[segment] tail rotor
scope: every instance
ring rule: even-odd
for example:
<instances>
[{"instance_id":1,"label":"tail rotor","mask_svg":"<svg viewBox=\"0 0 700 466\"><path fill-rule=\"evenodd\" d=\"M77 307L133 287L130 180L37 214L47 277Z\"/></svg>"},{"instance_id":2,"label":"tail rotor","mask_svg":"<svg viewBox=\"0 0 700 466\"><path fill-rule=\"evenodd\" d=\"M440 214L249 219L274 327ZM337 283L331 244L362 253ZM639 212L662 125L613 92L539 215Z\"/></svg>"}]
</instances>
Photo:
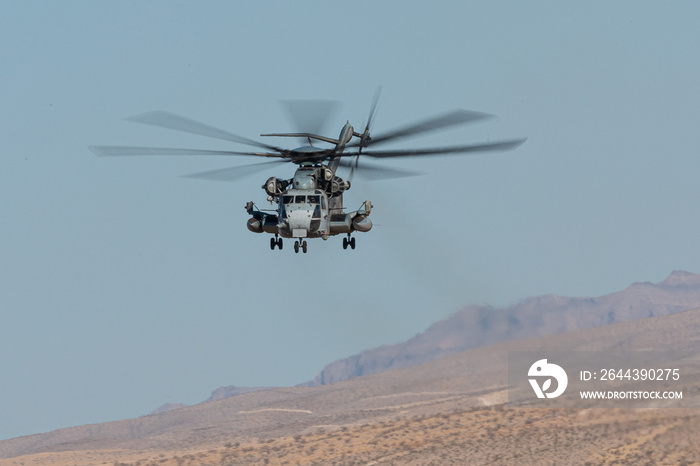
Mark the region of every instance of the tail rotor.
<instances>
[{"instance_id":1,"label":"tail rotor","mask_svg":"<svg viewBox=\"0 0 700 466\"><path fill-rule=\"evenodd\" d=\"M374 93L369 113L364 130L363 134L354 134L361 139L360 140L357 154L351 164L351 170L349 176L349 182L353 179L355 170L359 165L359 156L361 155L363 147L366 147L371 140L370 129L377 107L379 98L381 94L381 86L379 86Z\"/></svg>"}]
</instances>

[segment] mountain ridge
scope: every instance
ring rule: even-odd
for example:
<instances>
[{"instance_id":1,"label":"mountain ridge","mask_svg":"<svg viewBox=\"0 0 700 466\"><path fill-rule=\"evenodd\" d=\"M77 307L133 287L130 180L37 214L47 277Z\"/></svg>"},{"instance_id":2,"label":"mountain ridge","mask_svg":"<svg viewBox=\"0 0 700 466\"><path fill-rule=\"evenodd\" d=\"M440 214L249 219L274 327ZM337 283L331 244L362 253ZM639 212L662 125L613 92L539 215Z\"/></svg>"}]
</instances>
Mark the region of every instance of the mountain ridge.
<instances>
[{"instance_id":1,"label":"mountain ridge","mask_svg":"<svg viewBox=\"0 0 700 466\"><path fill-rule=\"evenodd\" d=\"M663 281L655 284L650 282L636 282L625 289L599 297L565 297L553 294L527 298L510 306L498 308L491 306L473 305L429 326L426 330L403 342L379 346L333 362L325 366L313 380L300 384L300 386L319 386L383 371L413 366L438 359L460 351L505 341L566 332L637 319L671 314L700 306L700 275L676 269Z\"/></svg>"},{"instance_id":2,"label":"mountain ridge","mask_svg":"<svg viewBox=\"0 0 700 466\"><path fill-rule=\"evenodd\" d=\"M502 439L516 438L515 432L531 432L529 447L537 448L544 436L555 438L562 429L541 418L542 410L504 410L508 385L508 353L514 351L553 350L588 351L658 350L696 351L700 344L700 308L684 312L553 335L505 342L464 351L422 365L374 374L325 386L279 388L245 393L228 398L134 419L68 428L47 433L0 441L0 459L0 465L37 464L56 466L122 463L155 465L204 464L203 458L209 455L208 464L263 464L264 460L283 454L293 464L316 464L332 457L347 465L349 460L344 455L356 455L366 464L382 457L382 445L395 441L386 449L391 452L425 440L428 430L409 428L426 420L445 419L450 416L469 416L469 424L456 426L453 434L464 440L454 458L465 458L464 452L479 456L472 442L478 442L478 451L496 448L515 462L522 449L522 437L516 445L504 445ZM564 417L567 423L584 422L577 431L559 439L564 447L550 462L561 464L570 449L590 444L590 433L596 433L598 441L610 442L609 428L618 428L621 417L628 419L625 425L635 426L649 410L609 411L603 427L597 414L588 425L586 411L553 410L551 421ZM693 422L685 410L653 410L650 427L665 422L675 430ZM445 447L443 435L415 454L422 458L430 457L435 448ZM640 447L636 454L644 455L647 449L655 450L675 438L671 436ZM688 393L698 393L700 374L684 374L695 387ZM356 437L362 430L372 431L367 438ZM642 434L647 427L643 425L629 434ZM616 440L605 447L614 450L620 443ZM416 437L399 437L412 429ZM594 454L600 447L592 444L589 453ZM463 430L469 426L474 432L468 435ZM552 454L553 448L545 448L542 453ZM335 449L323 447L332 441ZM486 436L496 428L497 436ZM683 455L696 454L686 448ZM667 416L675 416L669 425Z\"/></svg>"}]
</instances>

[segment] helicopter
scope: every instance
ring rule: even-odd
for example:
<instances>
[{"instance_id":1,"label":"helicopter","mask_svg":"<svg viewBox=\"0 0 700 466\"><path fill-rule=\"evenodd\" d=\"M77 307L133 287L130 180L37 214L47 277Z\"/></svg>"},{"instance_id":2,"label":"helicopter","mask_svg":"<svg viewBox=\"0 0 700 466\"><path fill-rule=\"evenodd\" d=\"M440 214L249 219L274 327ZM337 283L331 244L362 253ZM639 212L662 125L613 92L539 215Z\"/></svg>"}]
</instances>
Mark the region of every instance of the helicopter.
<instances>
[{"instance_id":1,"label":"helicopter","mask_svg":"<svg viewBox=\"0 0 700 466\"><path fill-rule=\"evenodd\" d=\"M293 239L295 253L308 251L307 239L318 238L325 240L332 236L343 235L343 249L356 249L356 239L352 234L369 232L373 225L369 217L374 205L367 199L355 211L346 211L343 202L343 194L349 190L355 172L369 173L375 177L409 176L416 173L385 167L359 165L360 158L389 158L457 154L512 150L524 143L526 138L476 144L414 149L375 150L374 147L392 141L492 117L485 113L463 110L456 110L401 127L376 136L370 135L370 129L377 107L378 91L373 99L363 132L359 132L347 121L336 138L327 137L306 129L303 125L319 127L328 112L326 104L314 123L302 122L298 132L260 134L261 137L299 138L303 144L293 150L249 139L188 118L160 111L146 113L126 119L130 121L229 141L263 150L246 152L176 148L121 146L87 146L97 156L164 155L250 156L274 159L269 161L193 174L185 177L224 181L233 181L278 163L292 162L298 166L292 178L269 177L262 186L270 203L277 208L269 210L260 209L251 201L244 206L250 216L246 226L251 232L272 234L269 248L283 250L283 238ZM340 166L351 168L348 179L341 178L337 173Z\"/></svg>"}]
</instances>

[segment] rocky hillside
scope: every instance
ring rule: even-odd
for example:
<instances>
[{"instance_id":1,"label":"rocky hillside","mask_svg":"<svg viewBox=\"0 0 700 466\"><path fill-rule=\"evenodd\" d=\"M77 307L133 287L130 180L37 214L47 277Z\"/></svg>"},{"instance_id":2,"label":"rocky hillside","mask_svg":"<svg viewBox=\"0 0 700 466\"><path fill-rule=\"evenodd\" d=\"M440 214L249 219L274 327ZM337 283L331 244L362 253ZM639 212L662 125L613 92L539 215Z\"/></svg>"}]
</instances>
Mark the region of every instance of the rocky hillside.
<instances>
[{"instance_id":1,"label":"rocky hillside","mask_svg":"<svg viewBox=\"0 0 700 466\"><path fill-rule=\"evenodd\" d=\"M530 350L612 351L642 349L696 351L700 344L700 309L667 316L642 319L549 336L506 342L461 352L419 366L374 374L326 386L281 388L253 392L136 419L64 429L0 442L0 466L34 465L59 466L109 464L161 466L220 464L415 464L697 464L700 460L700 448L695 440L700 434L700 409L527 409L506 407L508 352ZM683 373L689 383L688 395L695 398L700 392L700 373Z\"/></svg>"},{"instance_id":2,"label":"rocky hillside","mask_svg":"<svg viewBox=\"0 0 700 466\"><path fill-rule=\"evenodd\" d=\"M636 283L622 291L595 298L575 298L550 295L527 299L509 307L470 306L448 318L431 325L426 331L404 342L368 350L356 355L336 361L326 366L314 380L302 385L317 386L393 369L409 367L435 360L460 351L509 340L548 335L648 317L669 315L680 311L700 307L700 275L682 271L675 271L661 283Z\"/></svg>"}]
</instances>

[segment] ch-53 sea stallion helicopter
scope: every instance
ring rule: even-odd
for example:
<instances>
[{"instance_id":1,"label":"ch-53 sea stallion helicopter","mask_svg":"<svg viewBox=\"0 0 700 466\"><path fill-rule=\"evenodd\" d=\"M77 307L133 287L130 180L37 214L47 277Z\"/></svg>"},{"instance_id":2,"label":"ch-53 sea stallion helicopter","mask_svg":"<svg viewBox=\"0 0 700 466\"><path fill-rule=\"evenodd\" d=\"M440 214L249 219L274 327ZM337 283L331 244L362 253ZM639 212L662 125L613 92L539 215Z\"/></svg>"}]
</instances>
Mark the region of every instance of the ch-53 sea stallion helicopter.
<instances>
[{"instance_id":1,"label":"ch-53 sea stallion helicopter","mask_svg":"<svg viewBox=\"0 0 700 466\"><path fill-rule=\"evenodd\" d=\"M213 180L232 181L280 162L291 162L299 166L293 177L288 179L270 177L262 186L270 202L278 207L273 210L260 210L251 202L246 203L246 210L250 216L246 227L252 232L274 234L270 241L270 249L283 249L283 238L295 238L294 251L307 253L307 238L320 238L327 240L330 236L343 235L343 248L355 249L356 243L353 232L367 232L373 227L369 216L373 207L370 201L365 201L356 211L346 212L343 203L343 194L350 189L352 177L356 171L380 177L406 176L414 173L383 167L359 165L360 157L385 158L474 153L515 149L524 142L525 138L477 144L415 149L375 150L372 148L391 141L488 118L492 115L464 110L457 110L401 127L377 136L370 136L370 127L376 111L378 92L374 96L364 131L360 133L347 121L336 139L320 135L308 127L319 128L329 112L331 103L313 100L312 123L306 118L296 118L299 132L260 134L265 137L294 137L302 140L305 144L292 150L256 141L186 118L165 112L152 112L129 118L130 121L221 139L258 148L265 151L247 152L175 148L120 146L89 146L91 152L101 156L154 155L187 155L250 156L272 158L277 160L193 174L187 177ZM350 167L349 180L343 179L336 174L339 166ZM330 145L325 147L314 145L314 141Z\"/></svg>"}]
</instances>

